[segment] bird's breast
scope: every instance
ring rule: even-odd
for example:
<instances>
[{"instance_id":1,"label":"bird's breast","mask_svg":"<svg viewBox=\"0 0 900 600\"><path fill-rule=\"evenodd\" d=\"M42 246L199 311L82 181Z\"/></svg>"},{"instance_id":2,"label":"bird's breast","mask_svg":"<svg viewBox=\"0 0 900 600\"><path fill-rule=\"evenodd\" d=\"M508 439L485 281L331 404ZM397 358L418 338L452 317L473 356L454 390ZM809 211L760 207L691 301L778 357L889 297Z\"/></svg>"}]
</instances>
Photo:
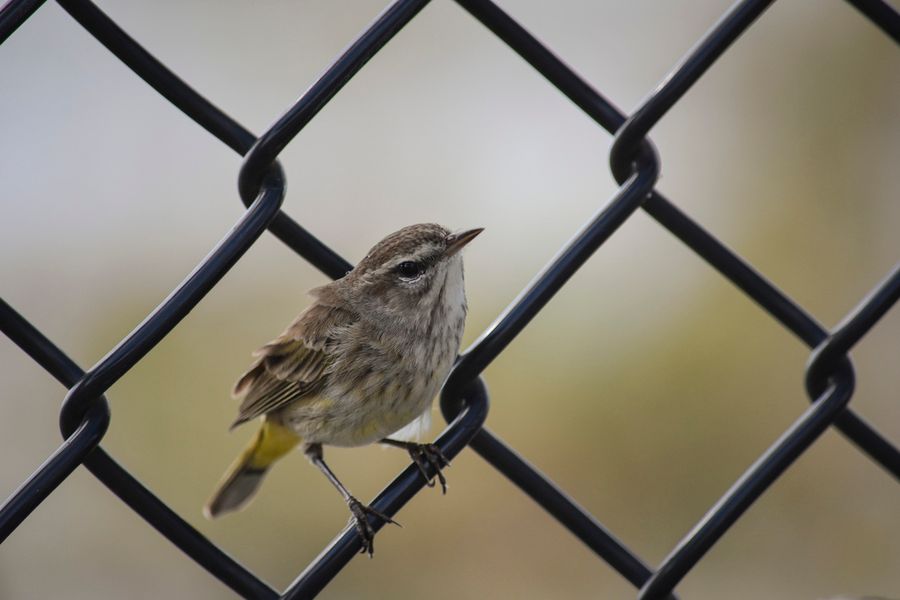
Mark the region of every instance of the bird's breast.
<instances>
[{"instance_id":1,"label":"bird's breast","mask_svg":"<svg viewBox=\"0 0 900 600\"><path fill-rule=\"evenodd\" d=\"M407 327L374 321L363 321L340 341L335 353L336 358L327 376L327 382L321 394L330 401L306 405L299 403L289 409L288 423L307 442L343 446L358 446L373 443L401 429L430 409L432 401L445 380L458 352L465 321L466 311L461 261L451 265L440 284Z\"/></svg>"},{"instance_id":2,"label":"bird's breast","mask_svg":"<svg viewBox=\"0 0 900 600\"><path fill-rule=\"evenodd\" d=\"M405 427L431 408L432 401L446 378L458 350L461 331L455 331L448 324L437 338L419 336L406 340L405 352L397 352L393 344L379 345L370 340L345 356L341 366L330 374L319 401L308 403L297 403L286 411L287 422L306 442L342 446L359 446L374 443Z\"/></svg>"}]
</instances>

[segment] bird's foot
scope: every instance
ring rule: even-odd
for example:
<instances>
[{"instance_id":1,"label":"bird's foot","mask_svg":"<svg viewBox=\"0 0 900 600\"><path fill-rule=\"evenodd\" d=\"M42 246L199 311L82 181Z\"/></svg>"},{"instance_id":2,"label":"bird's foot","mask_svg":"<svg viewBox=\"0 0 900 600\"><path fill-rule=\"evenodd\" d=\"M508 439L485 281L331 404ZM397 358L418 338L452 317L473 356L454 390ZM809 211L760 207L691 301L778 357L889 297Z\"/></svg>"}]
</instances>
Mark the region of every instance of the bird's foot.
<instances>
[{"instance_id":1,"label":"bird's foot","mask_svg":"<svg viewBox=\"0 0 900 600\"><path fill-rule=\"evenodd\" d=\"M359 553L368 553L371 559L374 553L374 541L375 531L368 519L368 515L372 515L380 519L386 523L394 524L400 526L400 524L386 515L360 502L351 495L347 501L352 517L350 519L360 538L362 543L362 547Z\"/></svg>"},{"instance_id":2,"label":"bird's foot","mask_svg":"<svg viewBox=\"0 0 900 600\"><path fill-rule=\"evenodd\" d=\"M432 444L425 444L409 443L406 447L411 458L416 465L425 480L428 487L434 487L435 483L433 478L429 478L425 468L426 463L432 467L441 486L443 495L447 490L446 479L442 472L442 468L450 466L450 462L444 454L439 446Z\"/></svg>"}]
</instances>

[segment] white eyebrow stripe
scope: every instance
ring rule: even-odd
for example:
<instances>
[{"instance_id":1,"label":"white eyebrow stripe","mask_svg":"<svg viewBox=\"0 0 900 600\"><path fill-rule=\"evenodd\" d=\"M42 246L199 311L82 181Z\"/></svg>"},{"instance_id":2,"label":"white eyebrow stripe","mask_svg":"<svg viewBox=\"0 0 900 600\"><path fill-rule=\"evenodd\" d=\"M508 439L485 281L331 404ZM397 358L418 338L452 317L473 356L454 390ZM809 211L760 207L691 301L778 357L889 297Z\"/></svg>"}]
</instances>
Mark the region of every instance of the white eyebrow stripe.
<instances>
[{"instance_id":1,"label":"white eyebrow stripe","mask_svg":"<svg viewBox=\"0 0 900 600\"><path fill-rule=\"evenodd\" d=\"M400 257L390 263L389 264L389 268L393 268L404 262L412 261L417 262L422 260L427 257L431 257L440 253L441 247L435 244L428 244L421 247L413 254Z\"/></svg>"}]
</instances>

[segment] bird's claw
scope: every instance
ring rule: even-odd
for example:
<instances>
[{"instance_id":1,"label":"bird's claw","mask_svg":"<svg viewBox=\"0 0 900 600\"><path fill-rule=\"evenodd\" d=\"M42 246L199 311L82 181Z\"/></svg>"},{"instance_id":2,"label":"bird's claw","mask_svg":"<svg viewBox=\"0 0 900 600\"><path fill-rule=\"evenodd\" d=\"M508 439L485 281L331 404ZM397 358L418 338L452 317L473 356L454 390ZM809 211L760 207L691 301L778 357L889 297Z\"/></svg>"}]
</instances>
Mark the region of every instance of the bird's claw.
<instances>
[{"instance_id":1,"label":"bird's claw","mask_svg":"<svg viewBox=\"0 0 900 600\"><path fill-rule=\"evenodd\" d=\"M400 524L388 516L377 510L360 502L355 498L351 496L347 501L350 510L352 515L350 519L360 538L362 543L362 547L359 553L368 553L371 559L374 554L374 541L375 531L368 519L368 515L372 515L380 519L386 523L394 524L400 527Z\"/></svg>"},{"instance_id":2,"label":"bird's claw","mask_svg":"<svg viewBox=\"0 0 900 600\"><path fill-rule=\"evenodd\" d=\"M434 479L429 477L424 466L427 464L433 468L437 478L441 485L442 493L445 495L447 490L446 479L442 472L442 468L450 465L450 461L444 454L440 447L434 444L410 444L407 449L411 458L417 467L429 487L435 487Z\"/></svg>"}]
</instances>

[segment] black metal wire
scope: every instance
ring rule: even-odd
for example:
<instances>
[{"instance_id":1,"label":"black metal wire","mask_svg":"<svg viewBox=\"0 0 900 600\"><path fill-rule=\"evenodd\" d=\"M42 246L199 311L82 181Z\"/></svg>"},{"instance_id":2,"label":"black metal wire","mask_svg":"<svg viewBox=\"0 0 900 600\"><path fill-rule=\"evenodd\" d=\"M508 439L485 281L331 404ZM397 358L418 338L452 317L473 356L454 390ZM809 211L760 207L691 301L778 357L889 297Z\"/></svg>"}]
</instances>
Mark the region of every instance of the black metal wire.
<instances>
[{"instance_id":1,"label":"black metal wire","mask_svg":"<svg viewBox=\"0 0 900 600\"><path fill-rule=\"evenodd\" d=\"M112 459L101 447L97 446L84 460L84 465L112 491L156 529L221 581L246 597L259 598L275 598L278 594L213 544L175 513ZM4 301L0 298L0 329L65 387L72 387L85 373L63 352ZM0 529L5 529L5 519L18 518L15 512L23 512L23 519L31 511L16 510L8 499L0 511ZM9 534L7 530L0 539ZM43 466L36 473L42 473Z\"/></svg>"},{"instance_id":2,"label":"black metal wire","mask_svg":"<svg viewBox=\"0 0 900 600\"><path fill-rule=\"evenodd\" d=\"M0 45L43 4L45 0L16 0L7 3L2 7L0 7Z\"/></svg>"},{"instance_id":3,"label":"black metal wire","mask_svg":"<svg viewBox=\"0 0 900 600\"><path fill-rule=\"evenodd\" d=\"M628 581L639 589L652 575L652 570L633 554L598 521L527 461L486 429L482 429L470 443L471 447L523 491L540 502L541 506Z\"/></svg>"},{"instance_id":4,"label":"black metal wire","mask_svg":"<svg viewBox=\"0 0 900 600\"><path fill-rule=\"evenodd\" d=\"M654 190L642 208L656 220L809 346L814 349L829 334L819 323L782 292L665 198L660 192ZM580 77L498 7L488 0L456 0L461 5L512 48L589 116L610 133L617 131L626 121L625 115ZM900 479L900 451L852 412L848 410L837 419L838 429L896 477ZM897 13L882 3L893 16L895 22L898 18Z\"/></svg>"},{"instance_id":5,"label":"black metal wire","mask_svg":"<svg viewBox=\"0 0 900 600\"><path fill-rule=\"evenodd\" d=\"M604 129L616 135L609 162L620 189L459 359L442 391L441 404L448 426L436 442L450 458L469 445L628 580L645 600L667 597L710 548L825 429L833 425L891 474L900 479L900 451L847 407L854 391L854 374L847 353L900 298L899 266L830 333L782 292L654 189L660 162L646 134L775 0L746 0L736 3L633 114L626 116L490 0L457 0L458 4L493 32ZM640 207L812 349L806 373L811 405L720 499L656 570L650 569L576 502L483 426L488 413L488 393L480 374L530 322L573 273ZM239 196L248 209L228 234L155 311L95 366L84 372L7 303L0 300L0 329L69 390L60 414L64 443L0 506L0 543L81 463L112 491L191 558L241 596L269 599L280 595L216 547L131 476L98 445L111 421L104 392L164 337L207 294L266 228L294 251L332 278L341 277L351 265L280 210L286 182L276 157L346 82L427 4L427 0L398 0L389 6L282 117L258 138L196 92L144 49L89 0L58 0L61 6L111 52L186 115L245 158L239 175ZM311 598L324 588L362 547L354 530L349 527L339 534L281 595L285 598ZM425 485L415 466L410 465L373 500L374 508L392 516ZM900 16L888 3L876 0L847 0L895 42L900 42ZM0 8L0 39L2 43L43 4L41 0L12 0Z\"/></svg>"},{"instance_id":6,"label":"black metal wire","mask_svg":"<svg viewBox=\"0 0 900 600\"><path fill-rule=\"evenodd\" d=\"M846 0L855 7L886 34L892 38L894 42L900 43L900 14L889 4L881 0Z\"/></svg>"},{"instance_id":7,"label":"black metal wire","mask_svg":"<svg viewBox=\"0 0 900 600\"><path fill-rule=\"evenodd\" d=\"M429 0L397 0L386 9L364 33L353 42L350 46L289 110L282 115L260 138L246 156L239 174L238 189L245 201L253 197L260 185L260 176L294 137L376 52L380 49L427 4Z\"/></svg>"}]
</instances>

